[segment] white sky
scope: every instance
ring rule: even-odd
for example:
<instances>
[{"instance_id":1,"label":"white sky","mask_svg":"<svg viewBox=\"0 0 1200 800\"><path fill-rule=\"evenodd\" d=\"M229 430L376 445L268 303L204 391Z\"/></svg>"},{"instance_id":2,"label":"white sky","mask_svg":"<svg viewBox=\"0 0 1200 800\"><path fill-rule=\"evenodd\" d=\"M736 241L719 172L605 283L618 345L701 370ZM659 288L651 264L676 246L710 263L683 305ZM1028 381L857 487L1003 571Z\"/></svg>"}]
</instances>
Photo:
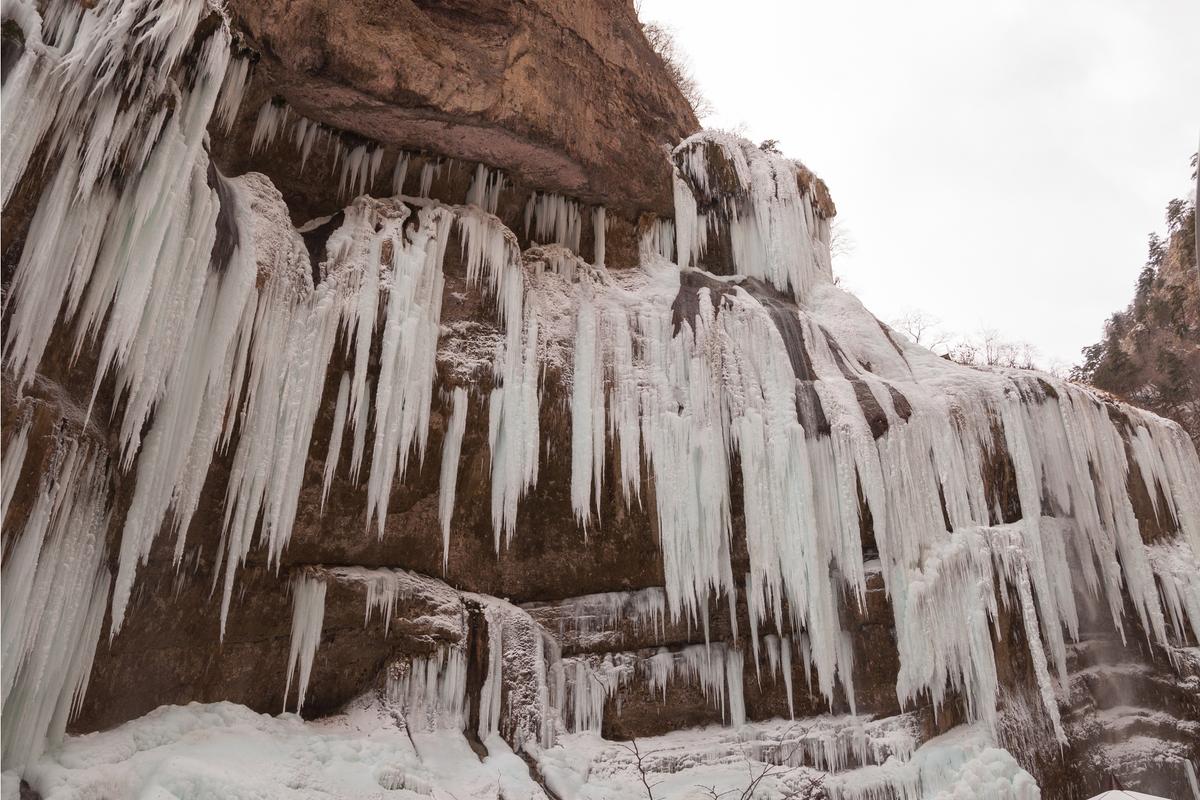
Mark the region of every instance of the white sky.
<instances>
[{"instance_id":1,"label":"white sky","mask_svg":"<svg viewBox=\"0 0 1200 800\"><path fill-rule=\"evenodd\" d=\"M1104 318L1127 304L1146 255L1146 234L1163 230L1163 210L1170 199L1190 192L1188 159L1200 143L1200 0L829 0L814 2L641 0L641 17L670 27L715 111L705 124L739 131L756 142L770 137L826 180L855 249L835 262L835 271L877 316L888 321L911 309L924 309L960 336L988 327L1038 347L1044 364L1077 362L1080 348L1099 339Z\"/></svg>"}]
</instances>

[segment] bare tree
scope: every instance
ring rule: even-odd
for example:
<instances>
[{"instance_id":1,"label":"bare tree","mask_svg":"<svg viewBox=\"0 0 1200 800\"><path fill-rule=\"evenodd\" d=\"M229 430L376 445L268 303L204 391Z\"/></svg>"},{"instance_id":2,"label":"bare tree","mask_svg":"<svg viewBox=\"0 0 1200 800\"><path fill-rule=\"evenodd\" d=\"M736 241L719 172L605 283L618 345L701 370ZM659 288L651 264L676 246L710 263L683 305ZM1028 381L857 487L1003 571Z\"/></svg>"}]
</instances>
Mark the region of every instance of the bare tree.
<instances>
[{"instance_id":1,"label":"bare tree","mask_svg":"<svg viewBox=\"0 0 1200 800\"><path fill-rule=\"evenodd\" d=\"M651 783L648 778L648 772L644 760L658 751L651 751L642 753L635 737L627 744L619 744L619 746L629 752L634 756L636 769L638 770L641 782L645 789L648 800L655 800L653 792L653 788L658 785L661 781Z\"/></svg>"},{"instance_id":2,"label":"bare tree","mask_svg":"<svg viewBox=\"0 0 1200 800\"><path fill-rule=\"evenodd\" d=\"M763 781L770 777L793 784L781 800L814 800L824 796L822 791L825 775L813 775L804 766L791 764L806 734L811 730L810 726L800 728L789 750L777 756L778 763L764 762L761 769L756 772L753 761L746 752L742 743L738 744L746 763L748 782L740 791L736 788L718 792L715 785L696 787L712 800L736 796L738 800L753 800ZM794 724L786 729L780 739L786 741L799 726Z\"/></svg>"},{"instance_id":3,"label":"bare tree","mask_svg":"<svg viewBox=\"0 0 1200 800\"><path fill-rule=\"evenodd\" d=\"M688 58L678 46L672 29L657 22L642 22L642 28L647 40L655 52L661 59L669 76L688 102L697 118L702 119L710 115L713 109L692 72Z\"/></svg>"},{"instance_id":4,"label":"bare tree","mask_svg":"<svg viewBox=\"0 0 1200 800\"><path fill-rule=\"evenodd\" d=\"M1002 367L1020 369L1037 369L1038 353L1037 349L1027 342L1007 340L996 329L983 328L976 336L956 342L947 349L946 357L958 363L971 366Z\"/></svg>"},{"instance_id":5,"label":"bare tree","mask_svg":"<svg viewBox=\"0 0 1200 800\"><path fill-rule=\"evenodd\" d=\"M832 259L839 259L844 256L851 254L855 248L855 241L849 229L840 218L835 217L830 226L830 254Z\"/></svg>"},{"instance_id":6,"label":"bare tree","mask_svg":"<svg viewBox=\"0 0 1200 800\"><path fill-rule=\"evenodd\" d=\"M918 309L910 309L889 323L894 329L904 334L915 343L932 350L945 346L949 341L951 337L941 326L941 320L928 312Z\"/></svg>"}]
</instances>

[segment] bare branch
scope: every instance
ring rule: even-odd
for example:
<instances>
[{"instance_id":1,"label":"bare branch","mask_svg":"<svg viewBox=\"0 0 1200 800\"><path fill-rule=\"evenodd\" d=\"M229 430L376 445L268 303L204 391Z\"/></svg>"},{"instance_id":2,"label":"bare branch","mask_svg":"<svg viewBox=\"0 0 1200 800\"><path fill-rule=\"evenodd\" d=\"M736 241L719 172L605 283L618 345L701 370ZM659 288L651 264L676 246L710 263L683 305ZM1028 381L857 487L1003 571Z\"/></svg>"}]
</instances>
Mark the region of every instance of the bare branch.
<instances>
[{"instance_id":1,"label":"bare branch","mask_svg":"<svg viewBox=\"0 0 1200 800\"><path fill-rule=\"evenodd\" d=\"M644 759L658 751L650 751L646 753L642 753L635 737L628 744L619 744L620 747L633 754L640 779L645 789L648 800L655 800L652 788L660 782L651 783L648 779L647 771Z\"/></svg>"}]
</instances>

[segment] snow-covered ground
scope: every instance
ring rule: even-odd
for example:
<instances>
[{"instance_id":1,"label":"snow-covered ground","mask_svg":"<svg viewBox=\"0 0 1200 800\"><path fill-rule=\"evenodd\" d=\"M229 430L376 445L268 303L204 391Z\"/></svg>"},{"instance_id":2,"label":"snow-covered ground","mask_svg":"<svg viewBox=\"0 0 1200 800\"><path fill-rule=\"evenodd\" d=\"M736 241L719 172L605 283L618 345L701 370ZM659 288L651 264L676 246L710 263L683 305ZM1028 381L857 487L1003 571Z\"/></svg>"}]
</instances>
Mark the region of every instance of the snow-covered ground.
<instances>
[{"instance_id":1,"label":"snow-covered ground","mask_svg":"<svg viewBox=\"0 0 1200 800\"><path fill-rule=\"evenodd\" d=\"M291 713L271 717L230 702L163 707L109 731L67 738L61 746L47 754L27 772L27 781L48 800L98 798L266 800L270 798L407 798L421 796L447 798L537 798L545 796L531 779L526 764L496 736L487 741L488 755L481 760L459 732L445 730L410 734L403 722L384 705L364 699L352 704L343 714L309 723ZM4 800L10 797L6 778Z\"/></svg>"},{"instance_id":2,"label":"snow-covered ground","mask_svg":"<svg viewBox=\"0 0 1200 800\"><path fill-rule=\"evenodd\" d=\"M26 779L47 800L142 798L146 800L273 800L277 798L410 798L524 800L548 798L547 789L562 800L681 800L716 796L741 797L751 786L758 800L828 796L856 800L876 797L1017 800L1040 796L1032 779L1007 752L993 747L983 725L960 727L913 750L915 730L906 717L874 722L838 717L756 723L736 729L716 725L627 742L610 742L593 733L563 734L555 745L544 749L531 742L522 757L495 734L474 747L459 730L410 731L396 707L370 693L351 703L342 714L308 722L291 713L269 716L229 702L166 706L109 731L68 737L27 770ZM16 798L18 783L15 774L5 773L3 799Z\"/></svg>"}]
</instances>

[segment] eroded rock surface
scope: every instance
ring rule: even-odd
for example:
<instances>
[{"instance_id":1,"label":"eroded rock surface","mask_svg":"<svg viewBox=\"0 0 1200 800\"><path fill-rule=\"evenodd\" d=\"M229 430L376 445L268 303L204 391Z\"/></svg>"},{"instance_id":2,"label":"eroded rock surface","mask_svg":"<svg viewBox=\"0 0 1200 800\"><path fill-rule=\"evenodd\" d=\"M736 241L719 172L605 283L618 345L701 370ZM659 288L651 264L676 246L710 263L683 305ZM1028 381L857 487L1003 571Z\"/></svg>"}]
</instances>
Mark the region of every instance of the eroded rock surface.
<instances>
[{"instance_id":1,"label":"eroded rock surface","mask_svg":"<svg viewBox=\"0 0 1200 800\"><path fill-rule=\"evenodd\" d=\"M969 725L972 743L1001 743L1043 784L1043 797L1073 797L1072 772L1114 764L1142 789L1179 792L1198 753L1196 685L1200 463L1178 427L1106 397L1038 375L957 367L905 342L831 282L828 188L803 165L718 133L688 139L696 120L646 42L629 3L291 3L230 3L230 19L192 3L178 42L101 37L88 52L181 65L170 82L113 91L46 104L45 127L70 133L45 169L33 145L16 183L5 160L5 580L36 577L40 618L74 620L69 642L31 623L27 648L74 665L19 737L29 752L5 751L5 769L20 769L49 735L105 729L173 703L232 701L266 713L332 714L367 692L399 725L460 730L479 753L500 738L545 779L557 742L594 733L619 741L724 723L699 752L728 758L741 725L780 718L817 719L802 731L746 727L775 759L790 736L799 766L831 772L846 798L921 785L921 746ZM75 541L55 525L72 513L89 520L86 575L64 563L91 603L55 605L56 564L35 563L38 549ZM62 56L37 40L33 11L23 17L29 51L5 70L5 97L47 99L35 79ZM147 154L89 126L100 102L131 111ZM1131 730L1163 745L1154 758L1113 741ZM85 143L108 155L107 167L91 171L72 158ZM77 451L95 467L86 483L67 468ZM667 749L663 770L682 768L695 753ZM224 78L244 67L251 82L231 91ZM893 755L908 767L872 771Z\"/></svg>"}]
</instances>

